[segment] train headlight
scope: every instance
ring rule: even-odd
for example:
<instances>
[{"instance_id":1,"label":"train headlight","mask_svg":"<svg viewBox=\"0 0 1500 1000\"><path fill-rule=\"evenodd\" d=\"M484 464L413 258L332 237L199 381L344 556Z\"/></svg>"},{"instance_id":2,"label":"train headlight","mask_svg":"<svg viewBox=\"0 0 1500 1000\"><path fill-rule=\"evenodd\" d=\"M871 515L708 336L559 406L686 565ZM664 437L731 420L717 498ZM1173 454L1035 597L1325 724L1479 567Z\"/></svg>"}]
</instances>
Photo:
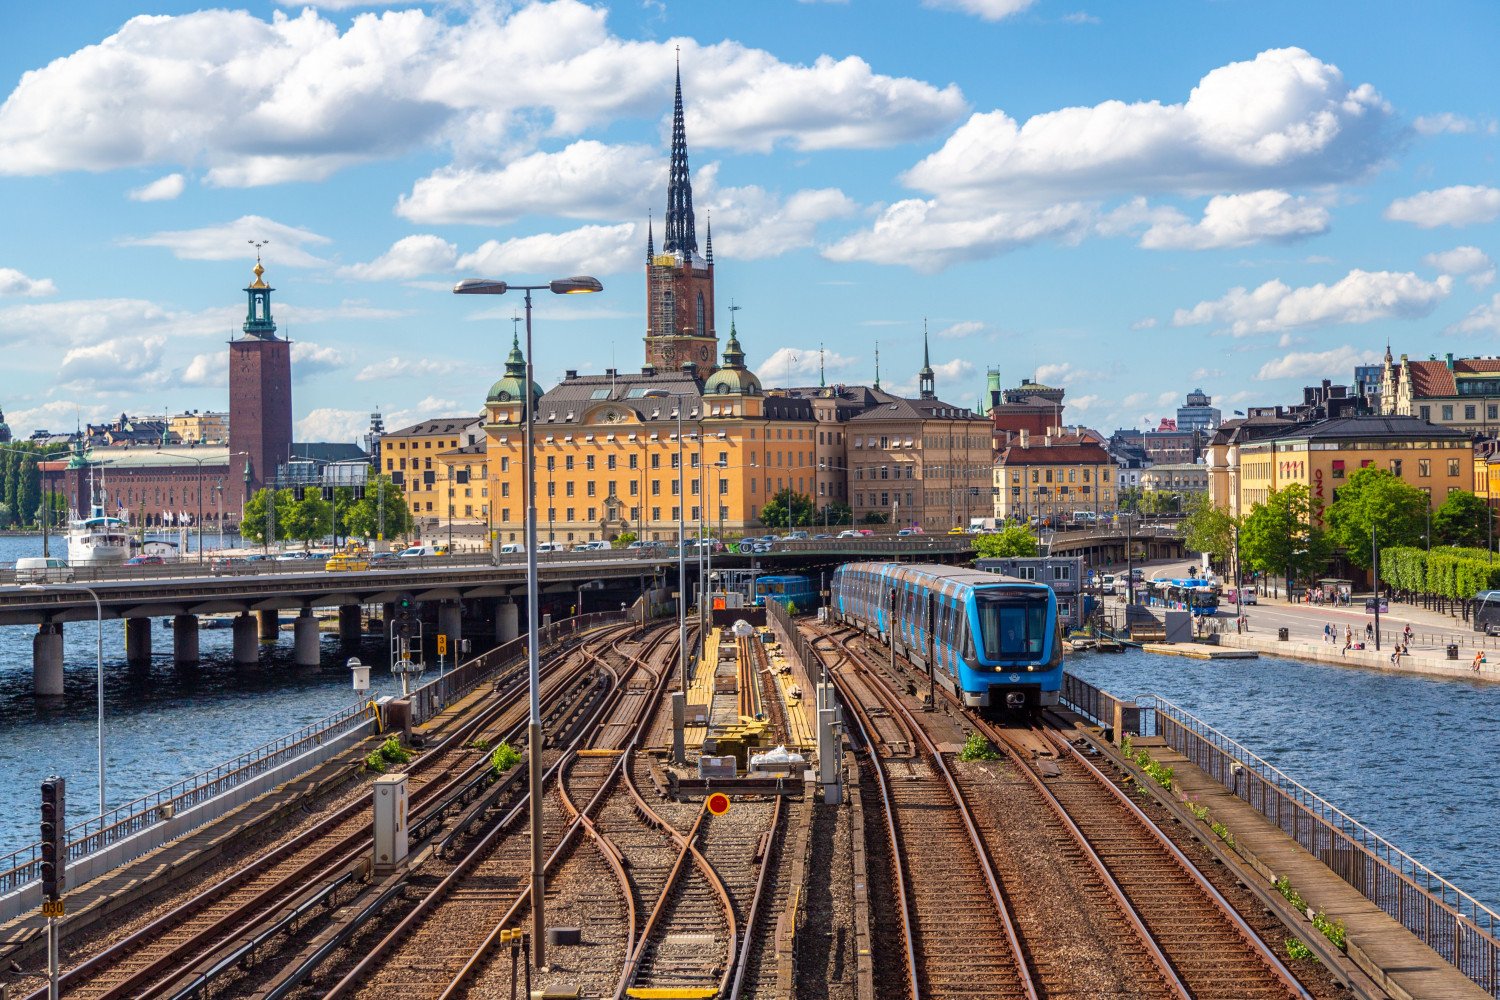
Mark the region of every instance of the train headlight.
<instances>
[{"instance_id":1,"label":"train headlight","mask_svg":"<svg viewBox=\"0 0 1500 1000\"><path fill-rule=\"evenodd\" d=\"M1006 695L1006 703L1008 708L1017 709L1024 707L1025 703L1025 694L1022 692L1008 692Z\"/></svg>"}]
</instances>

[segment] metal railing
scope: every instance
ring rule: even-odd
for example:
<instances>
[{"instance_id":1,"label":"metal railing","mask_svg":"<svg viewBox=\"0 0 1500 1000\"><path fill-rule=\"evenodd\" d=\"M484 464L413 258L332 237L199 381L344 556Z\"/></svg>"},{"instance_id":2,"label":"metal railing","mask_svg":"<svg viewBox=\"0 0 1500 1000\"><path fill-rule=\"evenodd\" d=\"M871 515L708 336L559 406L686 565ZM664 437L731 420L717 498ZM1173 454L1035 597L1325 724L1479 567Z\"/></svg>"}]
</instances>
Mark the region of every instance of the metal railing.
<instances>
[{"instance_id":1,"label":"metal railing","mask_svg":"<svg viewBox=\"0 0 1500 1000\"><path fill-rule=\"evenodd\" d=\"M1142 735L1157 735L1211 777L1255 809L1492 996L1500 996L1500 942L1496 938L1500 915L1251 751L1184 710L1156 695L1140 698Z\"/></svg>"},{"instance_id":2,"label":"metal railing","mask_svg":"<svg viewBox=\"0 0 1500 1000\"><path fill-rule=\"evenodd\" d=\"M1108 727L1114 724L1114 710L1119 701L1107 692L1088 683L1068 672L1064 672L1060 694L1061 701L1067 706L1097 725Z\"/></svg>"},{"instance_id":3,"label":"metal railing","mask_svg":"<svg viewBox=\"0 0 1500 1000\"><path fill-rule=\"evenodd\" d=\"M96 854L141 831L230 790L297 757L332 738L336 738L364 723L369 718L367 704L357 704L210 768L68 828L68 857L70 861ZM0 895L4 895L40 878L40 842L0 857Z\"/></svg>"},{"instance_id":4,"label":"metal railing","mask_svg":"<svg viewBox=\"0 0 1500 1000\"><path fill-rule=\"evenodd\" d=\"M526 659L526 637L521 635L476 657L414 689L409 696L412 707L412 721L414 725L424 723L446 707L497 675L513 668L524 666ZM539 630L539 648L544 653L563 640L598 628L626 622L634 617L628 612L606 611L565 618Z\"/></svg>"}]
</instances>

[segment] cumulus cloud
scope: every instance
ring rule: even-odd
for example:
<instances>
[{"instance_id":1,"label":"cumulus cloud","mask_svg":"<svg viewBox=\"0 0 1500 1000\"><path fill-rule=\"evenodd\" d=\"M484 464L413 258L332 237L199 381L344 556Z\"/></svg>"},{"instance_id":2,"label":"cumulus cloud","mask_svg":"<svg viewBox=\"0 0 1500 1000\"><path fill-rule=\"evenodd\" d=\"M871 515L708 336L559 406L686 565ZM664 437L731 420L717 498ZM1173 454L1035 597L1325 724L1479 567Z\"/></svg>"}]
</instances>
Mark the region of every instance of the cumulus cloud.
<instances>
[{"instance_id":1,"label":"cumulus cloud","mask_svg":"<svg viewBox=\"0 0 1500 1000\"><path fill-rule=\"evenodd\" d=\"M1102 378L1102 373L1095 371L1080 369L1070 362L1044 364L1037 367L1033 377L1036 382L1046 385L1060 385L1071 381L1088 380Z\"/></svg>"},{"instance_id":2,"label":"cumulus cloud","mask_svg":"<svg viewBox=\"0 0 1500 1000\"><path fill-rule=\"evenodd\" d=\"M1093 208L1077 203L1054 205L1039 209L1004 209L978 216L962 207L940 202L914 199L898 202L882 212L871 229L845 237L823 250L826 258L843 262L861 261L886 264L902 264L930 274L958 262L992 256L1048 240L1075 242L1087 234L1093 218Z\"/></svg>"},{"instance_id":3,"label":"cumulus cloud","mask_svg":"<svg viewBox=\"0 0 1500 1000\"><path fill-rule=\"evenodd\" d=\"M1093 409L1100 401L1101 397L1096 394L1088 394L1073 398L1068 400L1068 408L1083 411L1087 411Z\"/></svg>"},{"instance_id":4,"label":"cumulus cloud","mask_svg":"<svg viewBox=\"0 0 1500 1000\"><path fill-rule=\"evenodd\" d=\"M296 422L298 440L315 441L357 441L368 429L369 409L353 410L323 407L313 409Z\"/></svg>"},{"instance_id":5,"label":"cumulus cloud","mask_svg":"<svg viewBox=\"0 0 1500 1000\"><path fill-rule=\"evenodd\" d=\"M1136 331L1147 330L1156 328L1159 324L1158 318L1152 317L1147 317L1136 321L1131 324L1130 329Z\"/></svg>"},{"instance_id":6,"label":"cumulus cloud","mask_svg":"<svg viewBox=\"0 0 1500 1000\"><path fill-rule=\"evenodd\" d=\"M76 398L55 399L29 407L20 407L7 411L7 419L17 437L27 436L36 430L47 430L57 433L73 430L75 426L93 422L101 422L113 413L118 414L111 403L94 402L82 403Z\"/></svg>"},{"instance_id":7,"label":"cumulus cloud","mask_svg":"<svg viewBox=\"0 0 1500 1000\"><path fill-rule=\"evenodd\" d=\"M1475 288L1483 288L1494 280L1496 271L1494 261L1479 248L1465 245L1447 251L1429 254L1423 258L1423 263L1443 274L1466 276L1466 280Z\"/></svg>"},{"instance_id":8,"label":"cumulus cloud","mask_svg":"<svg viewBox=\"0 0 1500 1000\"><path fill-rule=\"evenodd\" d=\"M1425 192L1391 202L1384 213L1389 220L1407 222L1426 229L1444 226L1459 227L1472 224L1491 222L1500 216L1500 189L1485 186L1459 185Z\"/></svg>"},{"instance_id":9,"label":"cumulus cloud","mask_svg":"<svg viewBox=\"0 0 1500 1000\"><path fill-rule=\"evenodd\" d=\"M297 341L292 344L291 353L293 375L300 381L315 375L337 370L344 367L348 362L343 352L335 348L307 341Z\"/></svg>"},{"instance_id":10,"label":"cumulus cloud","mask_svg":"<svg viewBox=\"0 0 1500 1000\"><path fill-rule=\"evenodd\" d=\"M463 367L460 363L451 361L441 361L428 358L404 359L398 356L392 356L381 361L364 366L355 376L355 381L362 382L401 378L423 379L448 376Z\"/></svg>"},{"instance_id":11,"label":"cumulus cloud","mask_svg":"<svg viewBox=\"0 0 1500 1000\"><path fill-rule=\"evenodd\" d=\"M458 259L456 267L460 271L484 274L559 274L579 272L598 276L639 269L645 237L633 223L612 226L586 226L563 233L543 233L501 241L491 240Z\"/></svg>"},{"instance_id":12,"label":"cumulus cloud","mask_svg":"<svg viewBox=\"0 0 1500 1000\"><path fill-rule=\"evenodd\" d=\"M781 347L772 352L765 361L755 367L758 375L767 387L811 383L819 377L820 354L818 348ZM825 373L831 374L848 370L855 364L857 359L826 350L822 352L821 361Z\"/></svg>"},{"instance_id":13,"label":"cumulus cloud","mask_svg":"<svg viewBox=\"0 0 1500 1000\"><path fill-rule=\"evenodd\" d=\"M715 191L702 204L711 210L716 255L741 260L765 259L812 245L818 225L826 221L850 216L858 212L858 206L838 189L802 190L783 200L756 185Z\"/></svg>"},{"instance_id":14,"label":"cumulus cloud","mask_svg":"<svg viewBox=\"0 0 1500 1000\"><path fill-rule=\"evenodd\" d=\"M91 390L152 389L170 384L171 374L163 365L167 337L159 335L124 335L74 347L64 353L58 371L59 383L70 388L87 388Z\"/></svg>"},{"instance_id":15,"label":"cumulus cloud","mask_svg":"<svg viewBox=\"0 0 1500 1000\"><path fill-rule=\"evenodd\" d=\"M1114 101L1038 114L1021 125L1000 110L975 114L937 151L914 166L904 178L911 187L951 197L1011 197L1028 192L1065 197L1158 191L1191 193L1337 181L1363 175L1384 158L1390 109L1370 85L1347 87L1339 70L1297 47L1263 51L1253 61L1229 63L1206 74L1182 104Z\"/></svg>"},{"instance_id":16,"label":"cumulus cloud","mask_svg":"<svg viewBox=\"0 0 1500 1000\"><path fill-rule=\"evenodd\" d=\"M307 230L283 224L258 215L247 215L231 222L189 230L157 232L148 236L121 239L123 246L167 247L179 260L246 260L255 250L248 245L253 241L269 240L269 248L261 251L271 266L324 267L328 262L309 253L304 247L324 245L332 242L329 238Z\"/></svg>"},{"instance_id":17,"label":"cumulus cloud","mask_svg":"<svg viewBox=\"0 0 1500 1000\"><path fill-rule=\"evenodd\" d=\"M1450 293L1453 281L1447 274L1429 282L1410 272L1368 272L1356 269L1334 284L1319 284L1294 288L1274 279L1252 290L1236 287L1219 299L1200 302L1190 309L1176 309L1172 323L1179 327L1206 324L1227 324L1236 336L1282 331L1297 328L1354 324L1389 318L1410 319L1425 317Z\"/></svg>"},{"instance_id":18,"label":"cumulus cloud","mask_svg":"<svg viewBox=\"0 0 1500 1000\"><path fill-rule=\"evenodd\" d=\"M935 9L945 9L973 15L987 21L998 21L1024 11L1033 6L1035 0L922 0L923 6Z\"/></svg>"},{"instance_id":19,"label":"cumulus cloud","mask_svg":"<svg viewBox=\"0 0 1500 1000\"><path fill-rule=\"evenodd\" d=\"M1495 119L1479 120L1448 112L1444 112L1434 115L1417 117L1413 122L1413 126L1418 133L1429 136L1447 133L1454 134L1462 134L1480 132L1495 133L1497 128Z\"/></svg>"},{"instance_id":20,"label":"cumulus cloud","mask_svg":"<svg viewBox=\"0 0 1500 1000\"><path fill-rule=\"evenodd\" d=\"M1200 220L1195 223L1175 211L1172 218L1156 222L1142 236L1140 244L1145 249L1197 250L1245 246L1265 242L1291 242L1327 232L1330 220L1327 209L1308 199L1277 190L1263 190L1241 194L1216 196L1209 201Z\"/></svg>"},{"instance_id":21,"label":"cumulus cloud","mask_svg":"<svg viewBox=\"0 0 1500 1000\"><path fill-rule=\"evenodd\" d=\"M937 338L949 340L964 339L982 332L986 329L986 324L976 321L961 321L940 329L933 331L932 335Z\"/></svg>"},{"instance_id":22,"label":"cumulus cloud","mask_svg":"<svg viewBox=\"0 0 1500 1000\"><path fill-rule=\"evenodd\" d=\"M1255 379L1263 381L1289 377L1316 378L1330 377L1336 380L1358 365L1371 364L1380 360L1380 353L1373 351L1362 351L1347 345L1321 352L1294 352L1265 363L1255 375Z\"/></svg>"},{"instance_id":23,"label":"cumulus cloud","mask_svg":"<svg viewBox=\"0 0 1500 1000\"><path fill-rule=\"evenodd\" d=\"M29 343L52 346L84 344L149 330L154 334L174 337L229 333L243 320L242 311L231 306L195 312L176 310L146 300L128 299L88 299L10 306L0 310L0 346L9 347Z\"/></svg>"},{"instance_id":24,"label":"cumulus cloud","mask_svg":"<svg viewBox=\"0 0 1500 1000\"><path fill-rule=\"evenodd\" d=\"M10 268L0 268L0 295L32 297L37 297L54 294L57 288L51 279L33 279L18 270Z\"/></svg>"},{"instance_id":25,"label":"cumulus cloud","mask_svg":"<svg viewBox=\"0 0 1500 1000\"><path fill-rule=\"evenodd\" d=\"M180 196L185 187L184 175L180 173L172 173L128 192L127 197L134 201L149 202L173 200Z\"/></svg>"},{"instance_id":26,"label":"cumulus cloud","mask_svg":"<svg viewBox=\"0 0 1500 1000\"><path fill-rule=\"evenodd\" d=\"M195 355L184 369L180 379L183 384L192 386L213 387L227 386L228 353L225 349Z\"/></svg>"},{"instance_id":27,"label":"cumulus cloud","mask_svg":"<svg viewBox=\"0 0 1500 1000\"><path fill-rule=\"evenodd\" d=\"M1447 328L1444 332L1463 335L1484 334L1500 334L1500 294L1497 294L1488 302L1473 309L1461 320Z\"/></svg>"},{"instance_id":28,"label":"cumulus cloud","mask_svg":"<svg viewBox=\"0 0 1500 1000\"><path fill-rule=\"evenodd\" d=\"M681 45L686 85L694 96L687 123L696 146L829 148L882 146L927 136L965 110L959 89L878 74L857 56L793 66L731 41L705 47L686 39L629 41L607 31L608 10L573 0L515 6L473 3L431 13L418 9L357 14L344 28L309 5L295 15L276 10L267 21L245 11L217 10L132 17L115 34L23 75L0 110L0 173L35 174L169 164L200 166L209 185L242 186L321 179L349 165L394 157L434 144L513 151L548 136L570 136L623 115L660 116L663 95L671 92L675 47Z\"/></svg>"},{"instance_id":29,"label":"cumulus cloud","mask_svg":"<svg viewBox=\"0 0 1500 1000\"><path fill-rule=\"evenodd\" d=\"M336 272L339 277L367 281L383 281L406 280L429 274L452 272L458 257L457 246L435 235L421 234L404 237L399 240L384 254L372 261L342 267Z\"/></svg>"}]
</instances>

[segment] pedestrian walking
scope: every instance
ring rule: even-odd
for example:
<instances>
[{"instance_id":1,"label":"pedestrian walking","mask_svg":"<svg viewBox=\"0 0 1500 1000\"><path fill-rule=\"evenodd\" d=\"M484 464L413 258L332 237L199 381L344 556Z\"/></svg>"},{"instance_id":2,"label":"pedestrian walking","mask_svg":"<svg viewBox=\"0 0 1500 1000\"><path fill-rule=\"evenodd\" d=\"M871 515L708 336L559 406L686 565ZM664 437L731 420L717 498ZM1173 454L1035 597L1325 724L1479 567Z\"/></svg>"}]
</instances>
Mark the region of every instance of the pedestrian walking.
<instances>
[{"instance_id":1,"label":"pedestrian walking","mask_svg":"<svg viewBox=\"0 0 1500 1000\"><path fill-rule=\"evenodd\" d=\"M1413 635L1413 632L1410 623L1407 623L1403 630L1403 645L1408 645Z\"/></svg>"},{"instance_id":2,"label":"pedestrian walking","mask_svg":"<svg viewBox=\"0 0 1500 1000\"><path fill-rule=\"evenodd\" d=\"M1373 641L1374 635L1374 630L1373 623L1367 621L1365 628L1365 636L1367 641Z\"/></svg>"},{"instance_id":3,"label":"pedestrian walking","mask_svg":"<svg viewBox=\"0 0 1500 1000\"><path fill-rule=\"evenodd\" d=\"M1325 623L1323 630L1323 638L1325 642L1332 642L1333 629L1330 623Z\"/></svg>"}]
</instances>

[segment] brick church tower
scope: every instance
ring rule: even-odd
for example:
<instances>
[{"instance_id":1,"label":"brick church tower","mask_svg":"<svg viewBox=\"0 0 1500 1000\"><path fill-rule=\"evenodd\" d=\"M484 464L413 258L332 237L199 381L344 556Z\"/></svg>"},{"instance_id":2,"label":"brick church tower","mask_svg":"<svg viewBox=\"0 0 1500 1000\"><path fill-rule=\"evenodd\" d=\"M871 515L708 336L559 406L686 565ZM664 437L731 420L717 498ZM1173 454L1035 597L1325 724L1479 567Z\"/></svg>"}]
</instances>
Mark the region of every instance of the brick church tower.
<instances>
[{"instance_id":1,"label":"brick church tower","mask_svg":"<svg viewBox=\"0 0 1500 1000\"><path fill-rule=\"evenodd\" d=\"M699 255L686 146L680 68L677 72L665 237L660 255L654 250L654 233L648 223L646 364L669 371L691 361L704 376L716 367L718 344L714 323L714 272L711 225L706 234L706 258Z\"/></svg>"},{"instance_id":2,"label":"brick church tower","mask_svg":"<svg viewBox=\"0 0 1500 1000\"><path fill-rule=\"evenodd\" d=\"M248 308L241 338L229 341L229 431L230 467L238 470L241 459L246 459L247 491L251 493L267 484L290 456L292 429L290 341L277 337L271 310L271 288L263 280L264 269L257 254L254 282L247 288Z\"/></svg>"}]
</instances>

